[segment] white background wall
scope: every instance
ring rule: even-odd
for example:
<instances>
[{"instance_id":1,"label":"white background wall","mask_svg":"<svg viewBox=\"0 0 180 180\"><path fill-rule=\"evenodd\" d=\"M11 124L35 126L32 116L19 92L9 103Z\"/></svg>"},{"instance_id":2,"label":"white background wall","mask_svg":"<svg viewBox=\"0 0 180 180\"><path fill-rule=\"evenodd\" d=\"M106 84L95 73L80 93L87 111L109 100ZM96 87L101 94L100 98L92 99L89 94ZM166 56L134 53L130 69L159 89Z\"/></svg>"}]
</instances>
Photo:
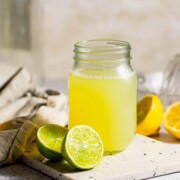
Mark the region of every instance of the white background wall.
<instances>
[{"instance_id":1,"label":"white background wall","mask_svg":"<svg viewBox=\"0 0 180 180\"><path fill-rule=\"evenodd\" d=\"M33 61L39 62L33 69L42 73L46 79L59 79L66 78L72 64L73 48L73 44L78 41L87 39L104 38L119 39L129 41L132 47L133 65L137 71L156 71L163 70L168 61L176 54L180 52L180 0L75 0L32 0L31 7L31 16L33 47L33 52L37 52L35 58L31 58L32 64L37 64ZM14 56L13 58L18 59Z\"/></svg>"}]
</instances>

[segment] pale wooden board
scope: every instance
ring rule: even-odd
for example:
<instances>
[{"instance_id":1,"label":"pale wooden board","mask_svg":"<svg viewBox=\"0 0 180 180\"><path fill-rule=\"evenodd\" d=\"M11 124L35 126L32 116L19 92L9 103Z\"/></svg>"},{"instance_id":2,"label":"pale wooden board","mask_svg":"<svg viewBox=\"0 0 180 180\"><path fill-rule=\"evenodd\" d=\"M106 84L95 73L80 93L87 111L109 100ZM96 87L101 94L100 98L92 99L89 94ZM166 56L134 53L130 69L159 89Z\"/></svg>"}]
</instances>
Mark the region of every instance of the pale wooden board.
<instances>
[{"instance_id":1,"label":"pale wooden board","mask_svg":"<svg viewBox=\"0 0 180 180\"><path fill-rule=\"evenodd\" d=\"M132 142L126 150L118 154L104 157L100 165L95 168L91 170L85 171L78 171L74 169L66 163L64 162L59 163L49 162L44 163L40 160L36 160L36 157L31 158L30 159L31 155L26 155L22 158L22 162L56 179L73 179L78 180L95 179L99 180L120 179L142 179L147 178L154 177L167 174L180 171L180 142L168 135L163 131L157 140L143 136L137 134L134 138Z\"/></svg>"}]
</instances>

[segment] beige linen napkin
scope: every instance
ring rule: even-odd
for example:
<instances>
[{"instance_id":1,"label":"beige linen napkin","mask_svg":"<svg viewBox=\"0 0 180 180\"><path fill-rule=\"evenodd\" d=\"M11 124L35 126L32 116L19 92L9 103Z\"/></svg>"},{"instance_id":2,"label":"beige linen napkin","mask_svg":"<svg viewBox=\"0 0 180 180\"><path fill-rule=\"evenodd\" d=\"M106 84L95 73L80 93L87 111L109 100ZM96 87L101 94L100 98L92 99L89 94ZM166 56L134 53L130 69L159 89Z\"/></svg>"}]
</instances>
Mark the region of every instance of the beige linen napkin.
<instances>
[{"instance_id":1,"label":"beige linen napkin","mask_svg":"<svg viewBox=\"0 0 180 180\"><path fill-rule=\"evenodd\" d=\"M44 124L52 123L61 125L66 127L67 123L67 114L65 110L67 100L65 95L57 91L37 88L31 75L25 68L21 68L16 72L1 86L0 91L0 165L7 164L12 164L21 157L24 152L28 150L31 144L35 141L37 129Z\"/></svg>"}]
</instances>

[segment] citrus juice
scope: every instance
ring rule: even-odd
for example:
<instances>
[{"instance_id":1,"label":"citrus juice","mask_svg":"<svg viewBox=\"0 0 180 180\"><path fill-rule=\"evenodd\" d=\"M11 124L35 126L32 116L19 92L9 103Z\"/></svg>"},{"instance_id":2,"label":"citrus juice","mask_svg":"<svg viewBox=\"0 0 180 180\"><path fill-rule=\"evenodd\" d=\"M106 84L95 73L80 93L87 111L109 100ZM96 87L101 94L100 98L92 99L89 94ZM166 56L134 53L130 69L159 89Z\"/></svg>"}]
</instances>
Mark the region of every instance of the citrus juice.
<instances>
[{"instance_id":1,"label":"citrus juice","mask_svg":"<svg viewBox=\"0 0 180 180\"><path fill-rule=\"evenodd\" d=\"M69 76L68 94L69 96L69 121L68 128L71 128L76 125L86 125L90 126L96 130L99 134L103 142L104 146L105 153L111 153L121 151L126 148L129 143L132 139L135 133L136 129L136 76L134 72L132 72L126 76L121 76L117 78L113 78L113 76L108 78L98 78L89 76L85 77L84 76L76 75L71 73Z\"/></svg>"}]
</instances>

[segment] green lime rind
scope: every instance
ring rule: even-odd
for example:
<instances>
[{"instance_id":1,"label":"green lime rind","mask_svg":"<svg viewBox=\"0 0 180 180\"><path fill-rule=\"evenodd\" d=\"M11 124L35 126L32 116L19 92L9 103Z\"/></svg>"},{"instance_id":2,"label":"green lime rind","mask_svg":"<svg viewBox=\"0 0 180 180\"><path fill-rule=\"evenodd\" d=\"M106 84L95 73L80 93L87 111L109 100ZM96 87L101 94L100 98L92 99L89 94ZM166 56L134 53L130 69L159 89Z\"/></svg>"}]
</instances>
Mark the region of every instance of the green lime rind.
<instances>
[{"instance_id":1,"label":"green lime rind","mask_svg":"<svg viewBox=\"0 0 180 180\"><path fill-rule=\"evenodd\" d=\"M62 155L60 154L62 153L59 153L50 149L46 148L44 148L42 143L38 140L36 140L36 145L38 149L41 154L42 155L48 159L50 159L52 161L59 161L63 159Z\"/></svg>"},{"instance_id":2,"label":"green lime rind","mask_svg":"<svg viewBox=\"0 0 180 180\"><path fill-rule=\"evenodd\" d=\"M78 125L80 126L76 126L69 130L68 134L66 136L63 141L62 146L62 150L61 150L63 158L72 166L78 169L91 169L98 165L101 161L103 156L104 150L103 144L99 135L91 127L82 125Z\"/></svg>"},{"instance_id":3,"label":"green lime rind","mask_svg":"<svg viewBox=\"0 0 180 180\"><path fill-rule=\"evenodd\" d=\"M54 124L48 124L39 128L37 133L36 142L37 147L40 153L45 157L53 161L58 161L62 160L61 148L63 140L66 135L68 131L67 129L61 126Z\"/></svg>"}]
</instances>

